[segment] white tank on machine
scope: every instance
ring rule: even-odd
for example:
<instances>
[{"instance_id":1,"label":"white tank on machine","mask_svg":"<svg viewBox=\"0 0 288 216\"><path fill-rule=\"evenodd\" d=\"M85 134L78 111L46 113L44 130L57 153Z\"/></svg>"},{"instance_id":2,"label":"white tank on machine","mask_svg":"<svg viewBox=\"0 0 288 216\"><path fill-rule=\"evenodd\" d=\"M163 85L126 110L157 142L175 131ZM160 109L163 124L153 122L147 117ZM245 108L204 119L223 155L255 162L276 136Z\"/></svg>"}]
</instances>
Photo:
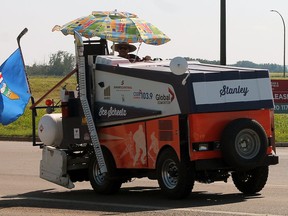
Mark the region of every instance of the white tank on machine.
<instances>
[{"instance_id":1,"label":"white tank on machine","mask_svg":"<svg viewBox=\"0 0 288 216\"><path fill-rule=\"evenodd\" d=\"M45 114L40 120L38 126L38 135L41 141L47 146L59 147L61 143L63 138L62 119L62 114L60 113L54 113L52 114Z\"/></svg>"}]
</instances>

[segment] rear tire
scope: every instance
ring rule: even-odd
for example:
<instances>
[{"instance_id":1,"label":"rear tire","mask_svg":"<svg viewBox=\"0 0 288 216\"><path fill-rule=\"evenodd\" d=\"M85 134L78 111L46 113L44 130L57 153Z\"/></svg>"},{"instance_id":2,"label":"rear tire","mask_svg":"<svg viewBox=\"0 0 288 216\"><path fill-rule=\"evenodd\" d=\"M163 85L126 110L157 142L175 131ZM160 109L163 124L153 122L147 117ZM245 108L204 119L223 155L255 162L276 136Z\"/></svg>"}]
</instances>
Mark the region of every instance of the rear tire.
<instances>
[{"instance_id":1,"label":"rear tire","mask_svg":"<svg viewBox=\"0 0 288 216\"><path fill-rule=\"evenodd\" d=\"M105 194L113 194L118 192L121 187L122 183L121 179L116 175L116 167L115 162L112 155L111 154L107 149L102 149L104 158L107 168L107 173L101 173L95 156L91 159L89 167L89 177L90 183L92 187L96 193Z\"/></svg>"},{"instance_id":2,"label":"rear tire","mask_svg":"<svg viewBox=\"0 0 288 216\"><path fill-rule=\"evenodd\" d=\"M266 183L268 178L269 168L268 166L262 166L264 167L259 167L252 170L240 172L233 172L232 175L232 179L234 183L234 184L238 190L245 194L254 194L262 190L264 187Z\"/></svg>"},{"instance_id":3,"label":"rear tire","mask_svg":"<svg viewBox=\"0 0 288 216\"><path fill-rule=\"evenodd\" d=\"M175 152L171 149L166 149L160 154L157 164L157 175L158 183L161 189L165 196L169 198L175 199L179 199L187 197L191 192L193 188L194 184L194 174L191 167L187 166L182 162L180 162Z\"/></svg>"},{"instance_id":4,"label":"rear tire","mask_svg":"<svg viewBox=\"0 0 288 216\"><path fill-rule=\"evenodd\" d=\"M233 168L237 170L248 170L257 167L262 166L265 158L268 145L267 137L265 131L261 125L257 121L250 119L237 119L228 124L224 130L222 135L221 142L221 148L225 162Z\"/></svg>"}]
</instances>

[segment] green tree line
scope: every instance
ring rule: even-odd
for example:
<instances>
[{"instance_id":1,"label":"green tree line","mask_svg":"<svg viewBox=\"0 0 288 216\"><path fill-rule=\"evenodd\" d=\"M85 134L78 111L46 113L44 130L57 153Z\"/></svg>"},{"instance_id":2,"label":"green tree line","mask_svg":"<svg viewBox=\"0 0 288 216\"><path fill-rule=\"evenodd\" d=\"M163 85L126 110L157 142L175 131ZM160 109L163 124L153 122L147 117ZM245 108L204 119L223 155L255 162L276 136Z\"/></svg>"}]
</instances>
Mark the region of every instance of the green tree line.
<instances>
[{"instance_id":1,"label":"green tree line","mask_svg":"<svg viewBox=\"0 0 288 216\"><path fill-rule=\"evenodd\" d=\"M237 64L229 64L229 66L242 67L250 68L267 69L271 72L283 72L283 68L285 68L281 65L276 64L272 63L269 63L257 64L250 61L244 60L246 61L239 61L235 63ZM188 60L192 60L197 61L204 64L213 64L220 65L220 61L216 60L212 60L199 59L195 59L187 57L186 59Z\"/></svg>"},{"instance_id":2,"label":"green tree line","mask_svg":"<svg viewBox=\"0 0 288 216\"><path fill-rule=\"evenodd\" d=\"M70 72L72 71L75 66L75 57L74 55L64 51L58 51L58 52L50 55L49 62L45 64L37 64L35 63L31 66L26 66L26 68L28 75L33 76L64 76ZM232 66L240 67L255 68L267 69L271 72L283 72L283 66L275 64L270 63L262 64L257 64L250 61L239 61L235 64L229 65ZM195 60L201 62L199 63L212 64L220 64L220 61L215 60L195 59L188 57L184 58L187 60Z\"/></svg>"},{"instance_id":3,"label":"green tree line","mask_svg":"<svg viewBox=\"0 0 288 216\"><path fill-rule=\"evenodd\" d=\"M26 66L26 68L28 75L35 76L63 76L67 74L72 71L75 66L75 57L71 54L67 52L63 51L59 51L56 53L51 55L48 64L37 64L35 63L31 66Z\"/></svg>"}]
</instances>

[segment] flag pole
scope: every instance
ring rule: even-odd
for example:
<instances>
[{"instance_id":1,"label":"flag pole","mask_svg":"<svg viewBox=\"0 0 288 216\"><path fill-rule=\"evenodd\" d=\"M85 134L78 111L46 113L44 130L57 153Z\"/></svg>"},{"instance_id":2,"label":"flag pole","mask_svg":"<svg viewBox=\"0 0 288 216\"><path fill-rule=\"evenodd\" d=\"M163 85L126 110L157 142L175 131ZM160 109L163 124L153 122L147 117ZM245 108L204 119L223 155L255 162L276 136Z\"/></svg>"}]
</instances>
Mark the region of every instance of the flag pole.
<instances>
[{"instance_id":1,"label":"flag pole","mask_svg":"<svg viewBox=\"0 0 288 216\"><path fill-rule=\"evenodd\" d=\"M22 52L20 41L23 36L28 32L28 29L26 28L25 27L17 37L17 42L21 57L24 69L26 76L26 82L27 82L30 95L30 97L32 105L32 107L35 102L34 103L34 98L31 93L31 89L25 64ZM37 145L36 142L36 130L35 132L36 124L36 118L37 114L36 109L33 109L32 112L32 137L33 146Z\"/></svg>"},{"instance_id":2,"label":"flag pole","mask_svg":"<svg viewBox=\"0 0 288 216\"><path fill-rule=\"evenodd\" d=\"M26 29L25 27L17 37L17 41L18 47L20 51L21 58L23 63L24 70L26 75L27 85L28 83L29 93L31 94L31 89L28 77L26 70L25 64L23 56L21 47L20 42L21 39L28 31L27 27ZM34 103L34 99L31 95L31 99L32 104Z\"/></svg>"}]
</instances>

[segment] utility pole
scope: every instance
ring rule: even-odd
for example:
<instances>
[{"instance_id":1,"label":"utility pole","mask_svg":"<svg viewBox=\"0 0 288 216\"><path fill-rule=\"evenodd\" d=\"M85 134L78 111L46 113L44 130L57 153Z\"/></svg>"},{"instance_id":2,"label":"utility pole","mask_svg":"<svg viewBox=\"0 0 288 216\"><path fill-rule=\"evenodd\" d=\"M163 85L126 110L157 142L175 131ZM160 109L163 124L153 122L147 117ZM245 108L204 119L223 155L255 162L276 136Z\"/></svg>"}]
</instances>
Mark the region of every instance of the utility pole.
<instances>
[{"instance_id":1,"label":"utility pole","mask_svg":"<svg viewBox=\"0 0 288 216\"><path fill-rule=\"evenodd\" d=\"M226 65L226 0L221 0L221 5L220 26L220 64L222 65Z\"/></svg>"}]
</instances>

